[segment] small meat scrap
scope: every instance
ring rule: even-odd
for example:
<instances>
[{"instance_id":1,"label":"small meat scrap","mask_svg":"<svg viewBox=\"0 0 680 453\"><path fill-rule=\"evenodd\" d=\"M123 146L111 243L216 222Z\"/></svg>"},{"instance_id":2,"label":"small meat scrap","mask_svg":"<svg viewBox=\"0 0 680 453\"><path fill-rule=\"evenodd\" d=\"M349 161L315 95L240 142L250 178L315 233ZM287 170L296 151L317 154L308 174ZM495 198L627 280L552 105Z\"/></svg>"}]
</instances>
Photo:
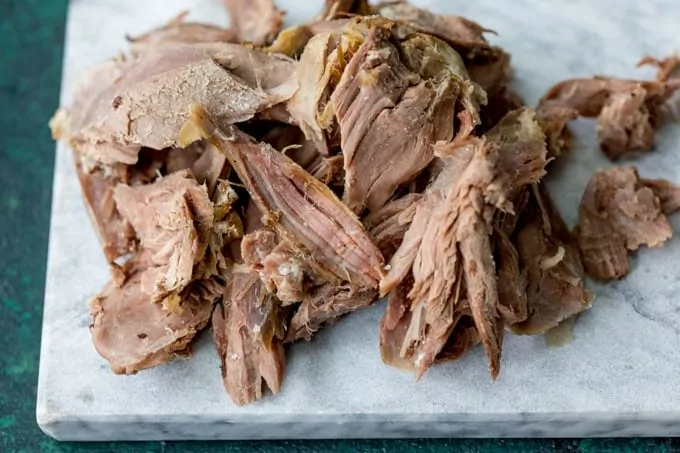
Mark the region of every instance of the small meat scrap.
<instances>
[{"instance_id":1,"label":"small meat scrap","mask_svg":"<svg viewBox=\"0 0 680 453\"><path fill-rule=\"evenodd\" d=\"M109 362L115 374L133 374L141 370L159 365L168 361L179 355L186 355L190 343L199 331L203 329L209 321L213 306L212 303L217 296L211 287L203 287L210 282L197 282L187 289L183 296L182 311L175 313L168 312L159 304L152 302L149 295L142 290L142 272L134 271L120 287L111 281L90 303L93 320L91 331L94 345L98 353Z\"/></svg>"},{"instance_id":2,"label":"small meat scrap","mask_svg":"<svg viewBox=\"0 0 680 453\"><path fill-rule=\"evenodd\" d=\"M609 280L621 278L628 273L628 251L636 250L643 245L650 247L659 247L672 236L671 225L663 212L660 199L650 187L645 186L640 179L636 168L632 166L621 166L595 172L584 192L579 209L579 218L575 233L582 256L586 272L591 276L600 280Z\"/></svg>"},{"instance_id":3,"label":"small meat scrap","mask_svg":"<svg viewBox=\"0 0 680 453\"><path fill-rule=\"evenodd\" d=\"M101 164L135 164L142 146L159 150L175 146L179 131L188 118L188 106L193 102L202 102L222 125L248 120L256 114L290 98L297 89L297 82L294 75L295 62L283 56L270 55L237 45L225 43L210 43L169 47L147 52L134 60L108 62L93 70L80 81L71 110L60 109L51 122L54 137L68 142L74 150Z\"/></svg>"},{"instance_id":4,"label":"small meat scrap","mask_svg":"<svg viewBox=\"0 0 680 453\"><path fill-rule=\"evenodd\" d=\"M436 14L402 1L386 2L378 5L373 9L382 16L395 21L404 27L403 34L409 34L415 31L423 32L437 37L447 42L462 54L464 58L486 52L491 48L482 34L490 31L476 23L461 16Z\"/></svg>"},{"instance_id":5,"label":"small meat scrap","mask_svg":"<svg viewBox=\"0 0 680 453\"><path fill-rule=\"evenodd\" d=\"M679 210L680 210L680 186L673 184L666 180L660 179L640 179L641 184L651 189L658 198L661 204L661 208L664 214L669 215Z\"/></svg>"},{"instance_id":6,"label":"small meat scrap","mask_svg":"<svg viewBox=\"0 0 680 453\"><path fill-rule=\"evenodd\" d=\"M349 285L342 286L326 283L310 290L296 311L290 323L286 336L285 341L290 342L304 339L309 340L315 332L322 327L338 320L344 315L357 310L368 307L378 299L378 290L370 287L361 287Z\"/></svg>"},{"instance_id":7,"label":"small meat scrap","mask_svg":"<svg viewBox=\"0 0 680 453\"><path fill-rule=\"evenodd\" d=\"M534 184L531 189L529 203L520 216L514 241L516 245L521 265L521 274L526 277L527 317L511 325L512 332L526 334L540 334L558 326L561 322L589 308L592 300L592 295L585 288L585 272L576 242L571 236L564 222L554 206L544 185Z\"/></svg>"},{"instance_id":8,"label":"small meat scrap","mask_svg":"<svg viewBox=\"0 0 680 453\"><path fill-rule=\"evenodd\" d=\"M413 34L395 46L389 27L380 23L357 23L368 28L366 37L347 65L331 97L331 101L339 125L345 172L345 190L342 201L358 214L366 208L372 212L378 210L388 201L399 186L408 183L420 173L434 158L432 144L441 141L450 141L454 135L454 112L461 119L457 139L464 139L479 121L478 104L486 100L480 88L469 79L463 62L457 52L440 39L424 34Z\"/></svg>"},{"instance_id":9,"label":"small meat scrap","mask_svg":"<svg viewBox=\"0 0 680 453\"><path fill-rule=\"evenodd\" d=\"M658 73L656 79L659 82L667 82L671 77L680 67L680 59L677 54L673 54L663 59L658 59L651 56L645 56L638 62L637 66L640 67L646 65L656 66L658 69Z\"/></svg>"},{"instance_id":10,"label":"small meat scrap","mask_svg":"<svg viewBox=\"0 0 680 453\"><path fill-rule=\"evenodd\" d=\"M156 50L165 47L169 47L186 44L206 43L217 42L234 42L238 41L236 33L232 30L222 28L214 25L198 23L184 22L188 12L183 12L163 26L159 28L143 34L137 37L127 37L130 47L131 52L135 57L150 50Z\"/></svg>"},{"instance_id":11,"label":"small meat scrap","mask_svg":"<svg viewBox=\"0 0 680 453\"><path fill-rule=\"evenodd\" d=\"M191 109L191 119L185 127L185 133L192 138L205 138L224 152L265 220L265 226L274 229L282 239L296 247L301 247L314 264L316 275L323 275L327 281L344 282L360 286L376 287L383 274L383 257L356 216L340 202L332 191L284 155L265 143L259 143L233 126L224 130L217 127L203 107L194 104Z\"/></svg>"},{"instance_id":12,"label":"small meat scrap","mask_svg":"<svg viewBox=\"0 0 680 453\"><path fill-rule=\"evenodd\" d=\"M308 258L300 248L280 239L274 231L262 228L246 235L241 243L241 253L245 263L258 273L268 291L276 295L283 305L287 305L301 301L307 296L310 276L312 269L305 263Z\"/></svg>"},{"instance_id":13,"label":"small meat scrap","mask_svg":"<svg viewBox=\"0 0 680 453\"><path fill-rule=\"evenodd\" d=\"M273 0L222 0L229 14L231 22L231 29L235 34L238 41L251 43L256 46L264 46L272 43L283 26L283 20L285 12L278 10Z\"/></svg>"},{"instance_id":14,"label":"small meat scrap","mask_svg":"<svg viewBox=\"0 0 680 453\"><path fill-rule=\"evenodd\" d=\"M334 68L333 64L337 58L338 49L343 49L345 45L341 42L336 50L336 41L340 38L339 31L319 33L309 40L300 58L297 69L297 77L299 81L299 88L287 103L286 106L296 125L300 127L306 137L314 143L321 154L330 155L332 146L329 142L326 132L327 124L322 124L322 117L325 107L329 101L333 86L340 76ZM348 49L344 49L341 55L344 55Z\"/></svg>"},{"instance_id":15,"label":"small meat scrap","mask_svg":"<svg viewBox=\"0 0 680 453\"><path fill-rule=\"evenodd\" d=\"M234 403L240 406L262 399L264 387L268 387L275 395L281 388L285 366L285 357L282 341L284 334L284 325L278 314L278 302L275 297L267 292L257 273L242 265L236 265L233 269L222 305L218 305L212 314L212 334L221 362L221 368L224 385Z\"/></svg>"},{"instance_id":16,"label":"small meat scrap","mask_svg":"<svg viewBox=\"0 0 680 453\"><path fill-rule=\"evenodd\" d=\"M134 187L123 184L117 185L112 194L119 212L133 227L140 241L141 247L150 253L151 266L142 274L142 289L155 302L165 301L171 305L175 305L173 301L178 295L192 280L194 266L202 260L205 255L214 223L213 205L204 187L200 187L189 171L184 170L170 175L152 184Z\"/></svg>"},{"instance_id":17,"label":"small meat scrap","mask_svg":"<svg viewBox=\"0 0 680 453\"><path fill-rule=\"evenodd\" d=\"M537 182L543 175L546 162L545 138L530 109L510 112L488 135L488 140L474 139L463 145L439 145L438 152L445 164L437 178L428 189L424 199L417 208L412 222L400 247L390 261L390 270L379 286L383 295L395 288L411 274L414 283L407 295L411 320L401 344L401 357L412 356L418 376L434 363L453 330L464 299L467 303L488 358L491 375L495 379L499 372L503 325L498 310L499 297L491 244L492 220L498 210L512 212L511 198L525 185ZM389 332L382 332L380 336L390 343L396 342L388 338Z\"/></svg>"},{"instance_id":18,"label":"small meat scrap","mask_svg":"<svg viewBox=\"0 0 680 453\"><path fill-rule=\"evenodd\" d=\"M610 159L615 160L629 153L650 151L654 144L654 131L662 124L662 109L666 102L680 87L680 79L672 79L668 81L639 81L613 78L595 77L588 79L573 79L564 81L552 87L541 100L538 108L543 122L549 125L552 134L564 129L565 120L578 115L586 117L598 117L597 132L601 149Z\"/></svg>"}]
</instances>

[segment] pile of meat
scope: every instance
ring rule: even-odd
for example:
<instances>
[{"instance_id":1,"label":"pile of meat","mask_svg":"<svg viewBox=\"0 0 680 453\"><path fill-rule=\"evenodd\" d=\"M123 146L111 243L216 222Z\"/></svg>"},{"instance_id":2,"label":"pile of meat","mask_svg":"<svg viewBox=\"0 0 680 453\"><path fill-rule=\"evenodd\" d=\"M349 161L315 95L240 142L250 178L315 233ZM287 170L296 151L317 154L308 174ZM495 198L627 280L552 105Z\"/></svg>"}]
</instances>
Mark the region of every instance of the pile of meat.
<instances>
[{"instance_id":1,"label":"pile of meat","mask_svg":"<svg viewBox=\"0 0 680 453\"><path fill-rule=\"evenodd\" d=\"M70 144L87 207L111 268L111 280L91 303L93 345L117 373L130 374L188 354L195 336L209 325L221 362L225 387L239 406L261 398L266 387L277 394L283 382L286 343L308 338L345 315L387 297L387 307L379 328L382 359L388 364L413 371L419 377L436 362L455 360L481 342L494 380L499 374L503 333L542 334L589 307L593 298L584 285L586 272L599 279L621 278L628 271L628 251L660 245L673 234L666 215L680 207L680 189L665 181L640 179L634 167L617 167L596 173L584 195L577 229L570 233L541 181L551 160L569 151L569 121L579 116L598 117L598 135L604 152L612 158L651 148L664 105L680 84L672 75L674 62L663 61L659 80L644 81L598 78L565 81L552 88L534 111L509 89L510 56L486 41L483 27L462 17L433 14L402 2L374 5L361 1L327 0L315 21L281 31L283 13L269 0L224 0L234 23L230 29L184 21L184 14L159 29L130 40L130 53L96 66L80 80L71 107L58 110L50 125L55 138Z\"/></svg>"}]
</instances>

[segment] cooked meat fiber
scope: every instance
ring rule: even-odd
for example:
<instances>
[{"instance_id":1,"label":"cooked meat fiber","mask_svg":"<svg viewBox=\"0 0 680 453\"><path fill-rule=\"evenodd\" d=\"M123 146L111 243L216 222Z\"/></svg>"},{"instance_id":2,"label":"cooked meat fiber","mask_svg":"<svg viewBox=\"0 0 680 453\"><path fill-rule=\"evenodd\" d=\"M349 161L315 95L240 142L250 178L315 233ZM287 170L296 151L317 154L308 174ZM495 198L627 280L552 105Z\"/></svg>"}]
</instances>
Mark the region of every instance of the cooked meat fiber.
<instances>
[{"instance_id":1,"label":"cooked meat fiber","mask_svg":"<svg viewBox=\"0 0 680 453\"><path fill-rule=\"evenodd\" d=\"M660 82L667 82L680 68L680 58L677 54L673 54L663 59L658 59L651 56L645 56L638 62L637 66L651 65L658 67L658 72L656 80Z\"/></svg>"},{"instance_id":2,"label":"cooked meat fiber","mask_svg":"<svg viewBox=\"0 0 680 453\"><path fill-rule=\"evenodd\" d=\"M527 316L512 324L511 328L515 333L532 334L544 333L557 326L564 320L573 316L590 307L593 296L584 287L585 273L576 241L572 238L564 222L554 206L547 191L543 185L532 185L530 202L521 214L514 241L516 245L521 265L521 274L526 277Z\"/></svg>"},{"instance_id":3,"label":"cooked meat fiber","mask_svg":"<svg viewBox=\"0 0 680 453\"><path fill-rule=\"evenodd\" d=\"M238 42L237 34L232 30L226 29L213 25L208 24L184 22L187 12L183 12L163 26L159 28L146 33L137 37L127 37L132 54L136 56L146 52L179 45L188 44L222 42Z\"/></svg>"},{"instance_id":4,"label":"cooked meat fiber","mask_svg":"<svg viewBox=\"0 0 680 453\"><path fill-rule=\"evenodd\" d=\"M490 140L472 139L465 146L451 145L438 147L444 166L437 178L429 188L422 203L417 207L415 215L400 247L390 262L391 269L380 284L381 293L386 294L412 273L414 283L408 294L411 321L402 343L401 357L411 350L418 376L422 374L435 360L455 326L457 309L466 292L471 313L488 357L491 375L495 378L499 373L502 319L498 312L498 292L490 238L492 231L491 221L497 210L512 212L511 196L525 185L538 181L543 174L546 161L545 138L530 109L512 112L493 130L489 132Z\"/></svg>"},{"instance_id":5,"label":"cooked meat fiber","mask_svg":"<svg viewBox=\"0 0 680 453\"><path fill-rule=\"evenodd\" d=\"M586 117L598 117L597 132L602 151L611 159L617 159L632 152L649 151L654 146L654 132L662 122L662 108L666 102L680 87L680 80L674 79L666 82L629 80L612 78L595 77L590 79L575 79L564 81L552 87L539 103L538 109L544 122L551 124L551 131L562 130L565 122L579 115Z\"/></svg>"},{"instance_id":6,"label":"cooked meat fiber","mask_svg":"<svg viewBox=\"0 0 680 453\"><path fill-rule=\"evenodd\" d=\"M311 290L305 297L292 318L286 336L286 343L303 339L308 339L323 326L336 321L343 315L369 306L378 299L378 290L372 287L344 286L339 286L330 283L326 283Z\"/></svg>"},{"instance_id":7,"label":"cooked meat fiber","mask_svg":"<svg viewBox=\"0 0 680 453\"><path fill-rule=\"evenodd\" d=\"M264 143L258 143L234 127L224 130L217 128L203 107L194 105L192 109L191 119L186 128L190 140L204 136L224 152L251 196L251 200L260 210L267 226L275 230L281 238L296 247L302 247L318 274L322 274L328 281L343 282L361 286L376 287L383 274L383 258L362 225L353 213L347 209L328 188L285 156Z\"/></svg>"},{"instance_id":8,"label":"cooked meat fiber","mask_svg":"<svg viewBox=\"0 0 680 453\"><path fill-rule=\"evenodd\" d=\"M354 15L367 15L371 14L371 9L366 0L324 0L324 4L321 12L317 16L317 21L329 21L339 17Z\"/></svg>"},{"instance_id":9,"label":"cooked meat fiber","mask_svg":"<svg viewBox=\"0 0 680 453\"><path fill-rule=\"evenodd\" d=\"M488 51L490 47L482 33L489 31L476 23L460 16L437 14L421 9L406 2L397 1L379 4L374 8L377 13L385 17L396 21L405 28L402 34L409 34L414 31L418 31L433 35L447 42L465 57Z\"/></svg>"},{"instance_id":10,"label":"cooked meat fiber","mask_svg":"<svg viewBox=\"0 0 680 453\"><path fill-rule=\"evenodd\" d=\"M460 56L444 42L422 33L410 36L397 47L392 41L390 30L383 26L369 24L367 36L346 67L331 97L331 101L339 124L345 171L345 191L342 201L358 214L366 207L370 211L377 211L388 201L398 187L409 182L423 170L435 157L431 146L438 141L450 141L454 134L454 106L459 105L458 114L461 119L460 140L465 137L479 120L477 101L483 99L483 93L470 81Z\"/></svg>"},{"instance_id":11,"label":"cooked meat fiber","mask_svg":"<svg viewBox=\"0 0 680 453\"><path fill-rule=\"evenodd\" d=\"M114 190L113 197L122 216L132 224L143 249L150 253L152 266L144 272L141 289L157 303L169 297L174 299L192 280L194 266L202 260L205 254L214 222L213 206L204 187L200 187L189 171L185 170L168 176L152 184L135 187L119 184Z\"/></svg>"},{"instance_id":12,"label":"cooked meat fiber","mask_svg":"<svg viewBox=\"0 0 680 453\"><path fill-rule=\"evenodd\" d=\"M608 280L622 278L628 271L628 251L637 250L640 246L659 247L672 236L672 230L667 218L663 212L661 202L653 190L641 182L636 168L632 166L623 166L598 171L594 174L584 192L579 209L579 219L575 233L587 273L598 280Z\"/></svg>"},{"instance_id":13,"label":"cooked meat fiber","mask_svg":"<svg viewBox=\"0 0 680 453\"><path fill-rule=\"evenodd\" d=\"M187 290L183 300L181 312L171 313L163 309L161 305L152 302L149 295L142 290L143 273L135 271L120 288L110 281L100 294L96 296L90 304L93 320L91 331L94 345L99 354L109 362L113 371L118 374L133 374L141 370L159 365L172 359L178 355L186 355L189 344L198 332L204 328L210 318L213 300L218 297L209 282L196 282Z\"/></svg>"},{"instance_id":14,"label":"cooked meat fiber","mask_svg":"<svg viewBox=\"0 0 680 453\"><path fill-rule=\"evenodd\" d=\"M519 254L514 245L506 233L501 230L496 230L494 235L495 239L495 259L497 274L498 300L499 298L498 311L503 320L506 325L512 325L526 320L528 315L527 284L528 286L527 277L522 271Z\"/></svg>"},{"instance_id":15,"label":"cooked meat fiber","mask_svg":"<svg viewBox=\"0 0 680 453\"><path fill-rule=\"evenodd\" d=\"M284 326L278 315L278 303L275 297L267 292L257 273L241 265L236 265L233 270L223 305L216 307L212 317L212 333L221 361L222 375L225 387L234 403L240 406L261 399L263 395L263 387L268 387L274 395L280 391L285 367L285 358L282 340L284 333Z\"/></svg>"},{"instance_id":16,"label":"cooked meat fiber","mask_svg":"<svg viewBox=\"0 0 680 453\"><path fill-rule=\"evenodd\" d=\"M297 70L297 77L299 81L299 88L286 105L291 116L304 133L306 137L314 143L321 154L330 155L330 148L324 128L321 123L323 105L328 102L330 95L331 78L334 74L330 65L333 61L331 54L334 50L334 42L338 37L338 32L325 32L317 35L310 39L301 55Z\"/></svg>"},{"instance_id":17,"label":"cooked meat fiber","mask_svg":"<svg viewBox=\"0 0 680 453\"><path fill-rule=\"evenodd\" d=\"M224 43L212 43L170 47L144 53L140 58L129 61L108 62L92 71L79 85L71 111L59 110L51 124L54 137L65 140L77 151L101 164L135 164L141 147L162 149L175 146L178 133L188 118L188 106L193 102L202 102L221 124L240 122L251 118L257 113L286 100L296 91L295 63L285 57L266 54L237 45Z\"/></svg>"},{"instance_id":18,"label":"cooked meat fiber","mask_svg":"<svg viewBox=\"0 0 680 453\"><path fill-rule=\"evenodd\" d=\"M231 30L236 36L238 41L251 43L256 46L264 46L272 43L283 26L283 20L285 12L278 10L275 5L273 0L222 0L229 14L231 22Z\"/></svg>"},{"instance_id":19,"label":"cooked meat fiber","mask_svg":"<svg viewBox=\"0 0 680 453\"><path fill-rule=\"evenodd\" d=\"M301 301L307 296L311 269L306 263L307 256L300 250L284 240L282 241L274 231L265 228L261 228L245 236L241 244L241 253L245 263L258 273L268 291L276 295L281 301L284 306Z\"/></svg>"},{"instance_id":20,"label":"cooked meat fiber","mask_svg":"<svg viewBox=\"0 0 680 453\"><path fill-rule=\"evenodd\" d=\"M640 179L641 184L651 189L658 198L661 204L661 208L664 214L669 215L679 210L680 208L680 186L675 185L666 180L660 179Z\"/></svg>"},{"instance_id":21,"label":"cooked meat fiber","mask_svg":"<svg viewBox=\"0 0 680 453\"><path fill-rule=\"evenodd\" d=\"M86 207L92 223L97 234L107 262L111 263L118 258L126 255L135 249L135 232L129 222L122 217L113 199L114 187L121 179L111 176L107 177L101 170L89 171L85 168L79 153L74 153L76 164L76 171L81 187Z\"/></svg>"},{"instance_id":22,"label":"cooked meat fiber","mask_svg":"<svg viewBox=\"0 0 680 453\"><path fill-rule=\"evenodd\" d=\"M366 216L363 220L364 224L376 245L387 260L391 258L401 243L406 232L415 214L418 203L422 197L422 194L416 193L411 193L389 202L379 210Z\"/></svg>"}]
</instances>

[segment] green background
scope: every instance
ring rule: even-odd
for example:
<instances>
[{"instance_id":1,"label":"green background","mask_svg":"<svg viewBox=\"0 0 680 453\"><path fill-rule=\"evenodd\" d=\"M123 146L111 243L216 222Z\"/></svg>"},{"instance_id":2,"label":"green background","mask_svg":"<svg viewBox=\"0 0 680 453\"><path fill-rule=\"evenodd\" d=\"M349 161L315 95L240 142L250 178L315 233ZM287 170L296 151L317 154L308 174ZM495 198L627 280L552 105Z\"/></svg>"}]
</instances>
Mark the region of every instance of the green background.
<instances>
[{"instance_id":1,"label":"green background","mask_svg":"<svg viewBox=\"0 0 680 453\"><path fill-rule=\"evenodd\" d=\"M54 147L46 124L58 104L67 0L0 0L0 184L0 347L0 453L36 452L119 451L124 453L159 452L275 452L356 451L405 452L417 450L429 452L459 451L463 452L492 451L596 452L601 451L680 451L680 440L670 439L522 440L433 440L351 441L213 442L98 443L92 444L59 443L45 436L37 427L34 416L38 367L44 281L54 156Z\"/></svg>"}]
</instances>

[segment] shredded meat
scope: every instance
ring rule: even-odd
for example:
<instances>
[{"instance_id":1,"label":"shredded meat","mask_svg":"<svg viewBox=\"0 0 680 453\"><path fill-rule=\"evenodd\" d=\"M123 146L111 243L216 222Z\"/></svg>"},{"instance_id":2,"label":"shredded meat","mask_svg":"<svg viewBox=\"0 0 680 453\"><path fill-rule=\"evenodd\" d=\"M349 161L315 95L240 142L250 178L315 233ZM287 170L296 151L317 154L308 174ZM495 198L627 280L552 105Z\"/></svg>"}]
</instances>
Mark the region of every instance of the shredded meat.
<instances>
[{"instance_id":1,"label":"shredded meat","mask_svg":"<svg viewBox=\"0 0 680 453\"><path fill-rule=\"evenodd\" d=\"M275 394L279 393L282 383L285 366L285 358L282 340L284 333L284 325L279 317L277 299L266 291L256 272L238 265L234 267L222 306L216 308L212 316L212 333L221 361L222 375L225 387L235 404L239 406L253 402L262 398L265 385Z\"/></svg>"},{"instance_id":2,"label":"shredded meat","mask_svg":"<svg viewBox=\"0 0 680 453\"><path fill-rule=\"evenodd\" d=\"M488 140L475 139L465 146L439 146L439 152L444 162L444 166L416 210L415 215L400 247L390 262L390 270L380 285L381 293L386 294L412 273L414 283L408 294L411 321L402 343L401 356L405 357L410 350L418 376L432 365L454 328L459 307L467 292L468 305L488 357L491 375L495 378L499 371L502 334L502 318L498 312L498 292L495 267L493 262L490 236L492 232L491 221L497 210L512 212L511 199L523 186L538 181L543 174L546 161L545 138L531 110L524 109L510 113L488 135Z\"/></svg>"},{"instance_id":3,"label":"shredded meat","mask_svg":"<svg viewBox=\"0 0 680 453\"><path fill-rule=\"evenodd\" d=\"M526 276L527 315L524 319L520 319L511 326L514 333L533 334L543 333L557 326L564 320L573 316L590 307L593 296L584 288L585 272L576 242L571 236L564 222L555 208L546 189L541 185L533 185L528 205L522 213L519 220L515 240L522 268L521 273Z\"/></svg>"},{"instance_id":4,"label":"shredded meat","mask_svg":"<svg viewBox=\"0 0 680 453\"><path fill-rule=\"evenodd\" d=\"M180 171L151 184L135 187L119 183L114 190L113 197L120 213L134 228L143 248L150 252L153 265L144 272L142 278L142 290L152 296L153 301L161 301L170 296L175 296L192 281L193 266L203 259L208 243L214 220L212 204L205 189L199 185L189 171Z\"/></svg>"},{"instance_id":5,"label":"shredded meat","mask_svg":"<svg viewBox=\"0 0 680 453\"><path fill-rule=\"evenodd\" d=\"M96 161L105 164L135 164L142 146L159 149L175 146L178 133L188 118L188 107L191 102L202 102L220 123L232 123L247 120L259 112L288 99L298 89L294 75L295 63L284 57L266 54L224 42L168 47L145 53L139 58L129 61L108 62L93 70L78 86L72 110L59 110L51 123L54 137L68 142L75 150ZM184 88L178 89L180 83Z\"/></svg>"},{"instance_id":6,"label":"shredded meat","mask_svg":"<svg viewBox=\"0 0 680 453\"><path fill-rule=\"evenodd\" d=\"M404 236L415 214L418 202L422 198L422 194L416 193L411 193L388 203L379 210L366 216L363 220L364 224L375 243L387 261L391 258L401 243Z\"/></svg>"},{"instance_id":7,"label":"shredded meat","mask_svg":"<svg viewBox=\"0 0 680 453\"><path fill-rule=\"evenodd\" d=\"M285 13L277 9L273 0L223 0L225 6L229 14L231 21L231 31L235 34L237 41L244 42L249 42L256 46L260 46L271 44L278 34L282 27Z\"/></svg>"},{"instance_id":8,"label":"shredded meat","mask_svg":"<svg viewBox=\"0 0 680 453\"><path fill-rule=\"evenodd\" d=\"M292 318L286 336L286 343L303 339L310 339L313 334L323 326L335 321L345 314L367 307L378 299L378 292L376 288L349 286L338 286L326 283L308 292Z\"/></svg>"},{"instance_id":9,"label":"shredded meat","mask_svg":"<svg viewBox=\"0 0 680 453\"><path fill-rule=\"evenodd\" d=\"M315 271L323 274L332 281L375 287L383 274L383 257L355 215L346 208L328 188L289 159L266 144L257 142L234 127L224 130L219 129L211 120L207 111L199 106L193 105L191 119L187 127L194 129L203 137L209 140L226 154L232 166L250 193L252 200L267 220L264 225L275 229L280 236L294 246L300 246L315 264Z\"/></svg>"},{"instance_id":10,"label":"shredded meat","mask_svg":"<svg viewBox=\"0 0 680 453\"><path fill-rule=\"evenodd\" d=\"M324 0L324 4L321 11L317 16L317 21L330 21L338 17L353 15L367 15L371 13L371 9L366 0Z\"/></svg>"},{"instance_id":11,"label":"shredded meat","mask_svg":"<svg viewBox=\"0 0 680 453\"><path fill-rule=\"evenodd\" d=\"M490 31L472 21L460 16L437 14L432 13L405 2L399 1L395 2L389 2L377 5L375 9L382 16L394 20L403 25L404 29L403 34L409 34L414 31L418 31L433 35L449 43L465 57L488 51L490 47L482 33Z\"/></svg>"},{"instance_id":12,"label":"shredded meat","mask_svg":"<svg viewBox=\"0 0 680 453\"><path fill-rule=\"evenodd\" d=\"M667 218L662 211L660 200L651 189L641 182L636 167L624 166L597 171L591 179L583 195L579 209L579 219L575 233L587 273L598 280L609 280L623 277L628 271L628 251L637 249L642 245L658 247L673 235Z\"/></svg>"},{"instance_id":13,"label":"shredded meat","mask_svg":"<svg viewBox=\"0 0 680 453\"><path fill-rule=\"evenodd\" d=\"M597 129L598 137L602 151L611 159L617 159L632 152L649 151L654 146L654 130L660 126L662 118L661 110L666 102L680 87L680 80L676 79L664 82L654 81L640 81L598 77L588 79L575 79L564 81L552 87L541 100L538 109L541 113L542 121L554 136L551 141L556 141L554 155L560 155L568 145L568 137L564 131L566 121L578 115L586 117L597 117L598 121Z\"/></svg>"},{"instance_id":14,"label":"shredded meat","mask_svg":"<svg viewBox=\"0 0 680 453\"><path fill-rule=\"evenodd\" d=\"M74 153L76 164L76 171L81 187L85 203L92 223L99 238L105 257L110 264L118 258L126 255L135 249L135 233L129 222L121 216L115 204L112 191L121 178L107 177L101 170L88 172L85 168L79 153Z\"/></svg>"},{"instance_id":15,"label":"shredded meat","mask_svg":"<svg viewBox=\"0 0 680 453\"><path fill-rule=\"evenodd\" d=\"M93 320L91 328L93 342L99 354L109 362L113 371L118 374L133 374L143 369L159 365L172 359L178 355L186 355L189 344L195 336L208 323L212 310L212 301L218 297L213 282L196 282L183 293L182 312L170 313L164 310L161 305L152 302L149 295L142 290L142 273L135 271L120 288L112 281L90 303Z\"/></svg>"},{"instance_id":16,"label":"shredded meat","mask_svg":"<svg viewBox=\"0 0 680 453\"><path fill-rule=\"evenodd\" d=\"M661 208L664 214L669 215L679 210L680 208L680 187L666 180L660 179L641 179L639 183L651 189L658 198L661 204Z\"/></svg>"},{"instance_id":17,"label":"shredded meat","mask_svg":"<svg viewBox=\"0 0 680 453\"><path fill-rule=\"evenodd\" d=\"M458 138L463 140L478 121L477 102L484 97L477 87L470 81L460 56L445 43L431 36L420 34L408 37L398 48L391 41L389 28L369 25L368 34L346 67L331 97L331 101L339 124L345 171L345 188L343 202L359 214L366 206L371 212L380 209L400 185L408 183L434 159L432 145L439 141L450 141L454 136L453 124L454 105L458 102L461 106L459 113L462 123Z\"/></svg>"},{"instance_id":18,"label":"shredded meat","mask_svg":"<svg viewBox=\"0 0 680 453\"><path fill-rule=\"evenodd\" d=\"M306 297L309 275L312 271L306 263L306 256L297 248L285 241L281 241L275 232L267 229L261 228L245 236L241 244L241 252L244 260L253 270L257 271L266 287L267 291L276 294L277 298L285 305L299 302Z\"/></svg>"},{"instance_id":19,"label":"shredded meat","mask_svg":"<svg viewBox=\"0 0 680 453\"><path fill-rule=\"evenodd\" d=\"M656 66L658 69L658 73L656 79L659 82L665 82L669 80L680 67L680 59L676 53L663 59L658 59L651 56L645 56L638 62L637 66L650 65Z\"/></svg>"}]
</instances>

